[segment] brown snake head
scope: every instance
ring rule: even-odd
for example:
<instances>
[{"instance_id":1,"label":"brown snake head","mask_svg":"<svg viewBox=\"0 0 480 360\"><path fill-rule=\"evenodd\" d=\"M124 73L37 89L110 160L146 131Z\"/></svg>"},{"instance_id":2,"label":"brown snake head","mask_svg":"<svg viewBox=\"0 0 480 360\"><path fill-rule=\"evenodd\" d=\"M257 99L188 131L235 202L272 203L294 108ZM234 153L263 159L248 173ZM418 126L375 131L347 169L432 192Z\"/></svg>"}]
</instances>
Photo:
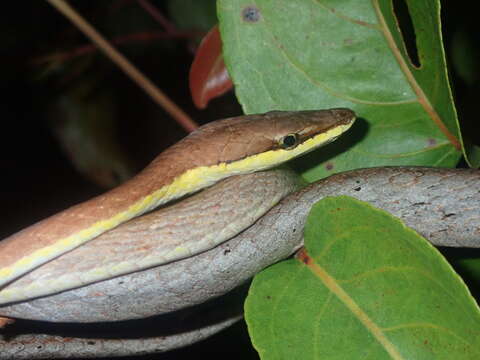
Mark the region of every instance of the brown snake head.
<instances>
[{"instance_id":1,"label":"brown snake head","mask_svg":"<svg viewBox=\"0 0 480 360\"><path fill-rule=\"evenodd\" d=\"M316 135L325 133L332 128L351 125L355 119L355 113L349 109L340 108L327 110L287 111L273 111L262 114L229 118L220 120L204 125L179 142L168 149L158 157L152 165L157 161L163 163L165 158L178 164L185 163L185 168L195 166L216 165L222 163L230 163L241 160L250 156L278 149L291 149ZM179 153L186 157L180 159Z\"/></svg>"}]
</instances>

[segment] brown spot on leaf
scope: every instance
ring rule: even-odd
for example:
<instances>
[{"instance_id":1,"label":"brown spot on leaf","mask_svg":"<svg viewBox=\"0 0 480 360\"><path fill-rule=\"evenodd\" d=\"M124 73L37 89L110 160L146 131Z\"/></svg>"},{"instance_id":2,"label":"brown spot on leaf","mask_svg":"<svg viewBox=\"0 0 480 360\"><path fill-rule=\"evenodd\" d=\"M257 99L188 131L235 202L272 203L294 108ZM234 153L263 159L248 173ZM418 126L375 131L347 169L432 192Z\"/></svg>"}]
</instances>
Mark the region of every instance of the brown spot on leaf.
<instances>
[{"instance_id":1,"label":"brown spot on leaf","mask_svg":"<svg viewBox=\"0 0 480 360\"><path fill-rule=\"evenodd\" d=\"M432 138L428 138L427 141L427 145L428 147L432 147L436 145L437 143L436 139Z\"/></svg>"},{"instance_id":2,"label":"brown spot on leaf","mask_svg":"<svg viewBox=\"0 0 480 360\"><path fill-rule=\"evenodd\" d=\"M252 23L257 22L260 20L260 11L257 7L253 6L248 6L243 9L242 14L242 18L244 21Z\"/></svg>"},{"instance_id":3,"label":"brown spot on leaf","mask_svg":"<svg viewBox=\"0 0 480 360\"><path fill-rule=\"evenodd\" d=\"M334 166L333 163L329 162L325 164L325 166L326 170L330 171L333 170Z\"/></svg>"},{"instance_id":4,"label":"brown spot on leaf","mask_svg":"<svg viewBox=\"0 0 480 360\"><path fill-rule=\"evenodd\" d=\"M309 265L311 262L312 264L312 260L309 256L304 247L303 247L295 254L295 258L300 261L306 265Z\"/></svg>"}]
</instances>

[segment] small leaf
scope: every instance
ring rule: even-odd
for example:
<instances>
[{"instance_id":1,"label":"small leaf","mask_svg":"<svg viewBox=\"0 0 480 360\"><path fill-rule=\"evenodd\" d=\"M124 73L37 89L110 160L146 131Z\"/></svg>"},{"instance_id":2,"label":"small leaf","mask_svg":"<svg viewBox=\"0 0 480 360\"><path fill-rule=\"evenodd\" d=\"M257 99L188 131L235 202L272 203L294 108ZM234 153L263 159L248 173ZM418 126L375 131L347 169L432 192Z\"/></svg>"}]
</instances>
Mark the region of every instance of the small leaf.
<instances>
[{"instance_id":1,"label":"small leaf","mask_svg":"<svg viewBox=\"0 0 480 360\"><path fill-rule=\"evenodd\" d=\"M201 109L205 108L210 100L223 94L232 88L232 83L224 63L222 53L222 44L217 24L209 32L202 41L198 49L191 67L189 80L190 82L190 89L193 100L196 106Z\"/></svg>"},{"instance_id":2,"label":"small leaf","mask_svg":"<svg viewBox=\"0 0 480 360\"><path fill-rule=\"evenodd\" d=\"M297 258L274 265L255 277L245 305L245 315L252 340L262 359L457 359L480 359L480 312L464 283L433 246L394 217L361 201L342 196L323 199L312 208L305 229L305 249Z\"/></svg>"},{"instance_id":3,"label":"small leaf","mask_svg":"<svg viewBox=\"0 0 480 360\"><path fill-rule=\"evenodd\" d=\"M200 1L196 0L168 0L167 5L168 13L172 19L180 29L207 31L213 27L217 23L216 10L216 0L204 0Z\"/></svg>"},{"instance_id":4,"label":"small leaf","mask_svg":"<svg viewBox=\"0 0 480 360\"><path fill-rule=\"evenodd\" d=\"M480 258L463 258L465 259L456 260L454 263L464 278L469 278L477 284L480 284Z\"/></svg>"},{"instance_id":5,"label":"small leaf","mask_svg":"<svg viewBox=\"0 0 480 360\"><path fill-rule=\"evenodd\" d=\"M452 67L463 81L469 86L473 86L478 82L479 76L478 62L480 59L480 53L475 38L475 34L468 30L467 26L460 26L456 30L452 37L451 46L451 55Z\"/></svg>"},{"instance_id":6,"label":"small leaf","mask_svg":"<svg viewBox=\"0 0 480 360\"><path fill-rule=\"evenodd\" d=\"M107 88L98 89L95 78L84 76L81 81L77 81L55 99L50 107L51 126L62 148L77 170L91 181L102 187L109 188L116 186L130 178L134 173L133 167L124 151L119 144L116 135L116 119L114 99Z\"/></svg>"}]
</instances>

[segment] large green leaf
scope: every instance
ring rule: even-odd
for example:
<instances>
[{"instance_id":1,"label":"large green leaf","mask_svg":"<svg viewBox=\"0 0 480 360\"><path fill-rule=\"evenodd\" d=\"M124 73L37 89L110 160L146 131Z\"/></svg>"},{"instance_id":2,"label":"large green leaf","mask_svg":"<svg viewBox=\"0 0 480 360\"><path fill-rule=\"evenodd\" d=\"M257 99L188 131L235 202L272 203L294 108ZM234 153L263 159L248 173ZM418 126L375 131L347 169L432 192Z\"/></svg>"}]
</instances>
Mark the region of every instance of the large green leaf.
<instances>
[{"instance_id":1,"label":"large green leaf","mask_svg":"<svg viewBox=\"0 0 480 360\"><path fill-rule=\"evenodd\" d=\"M308 218L305 230L305 250L297 258L280 263L265 270L254 279L245 306L245 314L251 338L262 359L343 359L456 359L480 359L480 311L463 282L433 246L394 217L365 203L346 197L324 198L314 206Z\"/></svg>"},{"instance_id":2,"label":"large green leaf","mask_svg":"<svg viewBox=\"0 0 480 360\"><path fill-rule=\"evenodd\" d=\"M236 94L246 113L262 112L274 109L284 110L348 107L356 111L362 119L339 141L307 158L307 164L323 162L321 166L306 172L307 179L312 180L352 168L387 165L425 165L454 167L461 155L461 139L456 115L448 82L440 29L440 12L438 0L424 1L407 0L416 36L416 42L421 65L418 69L409 60L395 16L391 1L385 0L315 0L218 0L217 8L224 47L225 61L236 88Z\"/></svg>"}]
</instances>

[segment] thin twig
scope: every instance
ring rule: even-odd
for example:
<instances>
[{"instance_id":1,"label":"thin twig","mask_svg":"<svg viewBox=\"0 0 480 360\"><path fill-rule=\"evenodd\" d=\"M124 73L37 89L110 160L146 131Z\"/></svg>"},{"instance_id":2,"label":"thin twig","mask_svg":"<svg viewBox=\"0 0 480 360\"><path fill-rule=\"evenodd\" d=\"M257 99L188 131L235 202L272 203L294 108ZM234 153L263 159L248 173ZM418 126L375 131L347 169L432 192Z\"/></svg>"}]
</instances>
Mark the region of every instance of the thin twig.
<instances>
[{"instance_id":1,"label":"thin twig","mask_svg":"<svg viewBox=\"0 0 480 360\"><path fill-rule=\"evenodd\" d=\"M120 68L158 104L162 107L186 130L190 132L199 127L192 119L159 89L124 56L119 52L78 13L63 0L46 0L66 17L89 38L93 42Z\"/></svg>"},{"instance_id":2,"label":"thin twig","mask_svg":"<svg viewBox=\"0 0 480 360\"><path fill-rule=\"evenodd\" d=\"M140 32L117 37L117 38L110 40L111 43L117 45L123 45L131 43L146 42L159 39L180 38L191 38L195 36L198 36L199 32L193 31L187 32L170 33L164 32ZM39 64L51 61L55 61L61 63L77 57L89 54L98 50L98 47L93 44L89 43L77 47L71 50L63 52L59 52L39 57L33 60L32 63Z\"/></svg>"}]
</instances>

